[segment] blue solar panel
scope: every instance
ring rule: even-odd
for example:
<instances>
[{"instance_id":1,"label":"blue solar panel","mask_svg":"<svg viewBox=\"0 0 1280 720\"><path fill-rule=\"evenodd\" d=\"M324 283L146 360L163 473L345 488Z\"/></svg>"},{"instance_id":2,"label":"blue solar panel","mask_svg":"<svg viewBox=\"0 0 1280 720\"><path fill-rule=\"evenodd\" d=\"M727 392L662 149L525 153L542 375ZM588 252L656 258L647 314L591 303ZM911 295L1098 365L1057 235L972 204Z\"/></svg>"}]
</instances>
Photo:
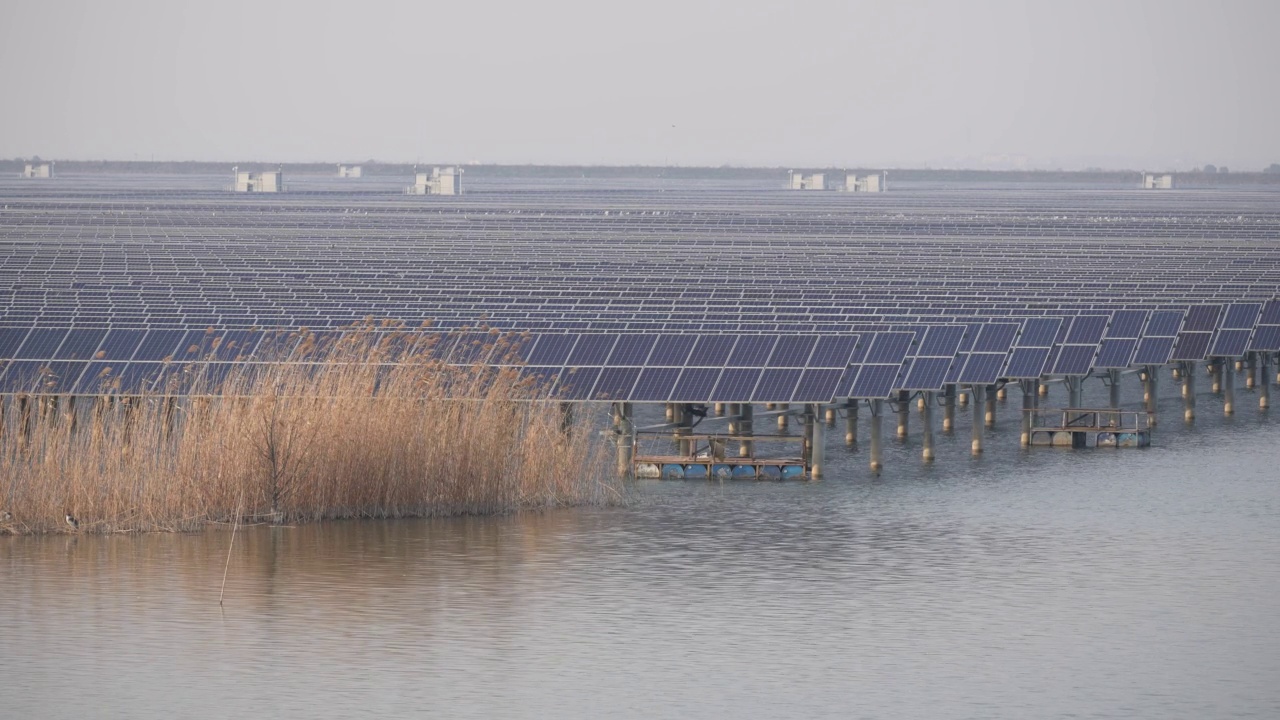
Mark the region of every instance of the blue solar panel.
<instances>
[{"instance_id":1,"label":"blue solar panel","mask_svg":"<svg viewBox=\"0 0 1280 720\"><path fill-rule=\"evenodd\" d=\"M957 379L958 382L969 384L992 384L998 379L1006 357L1006 353L1000 352L998 353L975 353L970 355Z\"/></svg>"},{"instance_id":2,"label":"blue solar panel","mask_svg":"<svg viewBox=\"0 0 1280 720\"><path fill-rule=\"evenodd\" d=\"M1018 333L1018 325L1011 323L994 323L983 326L973 346L973 352L988 352L1007 353Z\"/></svg>"},{"instance_id":3,"label":"blue solar panel","mask_svg":"<svg viewBox=\"0 0 1280 720\"><path fill-rule=\"evenodd\" d=\"M46 360L52 358L54 353L67 335L68 330L64 328L37 328L33 329L15 355L18 358L36 360Z\"/></svg>"},{"instance_id":4,"label":"blue solar panel","mask_svg":"<svg viewBox=\"0 0 1280 720\"><path fill-rule=\"evenodd\" d=\"M1018 347L1050 347L1054 342L1062 323L1060 318L1034 318L1026 321L1023 332L1017 343Z\"/></svg>"},{"instance_id":5,"label":"blue solar panel","mask_svg":"<svg viewBox=\"0 0 1280 720\"><path fill-rule=\"evenodd\" d=\"M1062 347L1054 366L1053 374L1070 375L1086 375L1091 368L1092 361L1097 348L1091 345L1068 345Z\"/></svg>"},{"instance_id":6,"label":"blue solar panel","mask_svg":"<svg viewBox=\"0 0 1280 720\"><path fill-rule=\"evenodd\" d=\"M724 370L712 396L712 400L716 402L751 402L752 394L763 372L759 369L729 368Z\"/></svg>"},{"instance_id":7,"label":"blue solar panel","mask_svg":"<svg viewBox=\"0 0 1280 720\"><path fill-rule=\"evenodd\" d=\"M1095 362L1095 367L1112 369L1129 367L1138 343L1137 339L1123 338L1108 338L1102 342L1101 349Z\"/></svg>"},{"instance_id":8,"label":"blue solar panel","mask_svg":"<svg viewBox=\"0 0 1280 720\"><path fill-rule=\"evenodd\" d=\"M805 370L789 402L796 403L829 403L834 399L837 388L843 373L842 369L816 368L811 368Z\"/></svg>"},{"instance_id":9,"label":"blue solar panel","mask_svg":"<svg viewBox=\"0 0 1280 720\"><path fill-rule=\"evenodd\" d=\"M852 398L871 399L882 399L887 398L893 389L900 371L900 365L863 365L848 395Z\"/></svg>"},{"instance_id":10,"label":"blue solar panel","mask_svg":"<svg viewBox=\"0 0 1280 720\"><path fill-rule=\"evenodd\" d=\"M654 346L658 339L658 335L644 334L627 334L620 337L607 361L610 366L621 366L632 365L636 366L645 365Z\"/></svg>"},{"instance_id":11,"label":"blue solar panel","mask_svg":"<svg viewBox=\"0 0 1280 720\"><path fill-rule=\"evenodd\" d=\"M654 366L675 366L682 367L686 365L688 357L697 338L691 335L661 335L658 340L649 359L648 364Z\"/></svg>"},{"instance_id":12,"label":"blue solar panel","mask_svg":"<svg viewBox=\"0 0 1280 720\"><path fill-rule=\"evenodd\" d=\"M913 333L895 332L885 332L876 334L863 362L872 364L901 363L906 357L914 337Z\"/></svg>"},{"instance_id":13,"label":"blue solar panel","mask_svg":"<svg viewBox=\"0 0 1280 720\"><path fill-rule=\"evenodd\" d=\"M1234 329L1253 330L1262 306L1261 303L1242 303L1229 305L1227 311L1226 316L1222 324L1223 329Z\"/></svg>"},{"instance_id":14,"label":"blue solar panel","mask_svg":"<svg viewBox=\"0 0 1280 720\"><path fill-rule=\"evenodd\" d=\"M796 368L771 368L764 371L752 394L751 402L778 402L787 403L792 402L796 387L804 371Z\"/></svg>"},{"instance_id":15,"label":"blue solar panel","mask_svg":"<svg viewBox=\"0 0 1280 720\"><path fill-rule=\"evenodd\" d=\"M802 336L781 336L768 362L767 367L806 367L817 341L817 336L804 335Z\"/></svg>"},{"instance_id":16,"label":"blue solar panel","mask_svg":"<svg viewBox=\"0 0 1280 720\"><path fill-rule=\"evenodd\" d=\"M1112 314L1111 324L1106 333L1106 338L1116 338L1139 339L1142 329L1147 317L1147 312L1142 310L1120 310Z\"/></svg>"},{"instance_id":17,"label":"blue solar panel","mask_svg":"<svg viewBox=\"0 0 1280 720\"><path fill-rule=\"evenodd\" d=\"M16 352L29 332L29 328L0 328L0 359L11 359L16 357Z\"/></svg>"},{"instance_id":18,"label":"blue solar panel","mask_svg":"<svg viewBox=\"0 0 1280 720\"><path fill-rule=\"evenodd\" d=\"M540 390L544 392L549 392L553 391L555 383L563 369L558 366L554 367L540 366L528 366L521 369L521 379L532 383Z\"/></svg>"},{"instance_id":19,"label":"blue solar panel","mask_svg":"<svg viewBox=\"0 0 1280 720\"><path fill-rule=\"evenodd\" d=\"M1183 313L1179 311L1158 311L1153 313L1144 333L1144 337L1176 337L1183 318Z\"/></svg>"},{"instance_id":20,"label":"blue solar panel","mask_svg":"<svg viewBox=\"0 0 1280 720\"><path fill-rule=\"evenodd\" d=\"M740 337L726 364L727 367L763 367L767 361L777 341L776 336L746 335Z\"/></svg>"},{"instance_id":21,"label":"blue solar panel","mask_svg":"<svg viewBox=\"0 0 1280 720\"><path fill-rule=\"evenodd\" d=\"M542 366L563 365L568 359L579 336L575 334L547 334L539 337L528 355L528 364Z\"/></svg>"},{"instance_id":22,"label":"blue solar panel","mask_svg":"<svg viewBox=\"0 0 1280 720\"><path fill-rule=\"evenodd\" d=\"M1016 379L1027 379L1038 378L1043 374L1044 368L1049 356L1049 348L1016 348L1011 354L1005 376Z\"/></svg>"},{"instance_id":23,"label":"blue solar panel","mask_svg":"<svg viewBox=\"0 0 1280 720\"><path fill-rule=\"evenodd\" d=\"M637 367L615 367L603 369L591 396L597 399L631 400L631 392L642 370Z\"/></svg>"},{"instance_id":24,"label":"blue solar panel","mask_svg":"<svg viewBox=\"0 0 1280 720\"><path fill-rule=\"evenodd\" d=\"M53 357L60 359L79 359L86 360L91 359L97 350L106 334L107 330L100 328L76 328L69 331L66 338Z\"/></svg>"},{"instance_id":25,"label":"blue solar panel","mask_svg":"<svg viewBox=\"0 0 1280 720\"><path fill-rule=\"evenodd\" d=\"M1257 351L1280 351L1280 325L1260 325L1256 330L1250 344L1250 349Z\"/></svg>"},{"instance_id":26,"label":"blue solar panel","mask_svg":"<svg viewBox=\"0 0 1280 720\"><path fill-rule=\"evenodd\" d=\"M1259 324L1280 325L1280 300L1271 300L1264 304L1259 320Z\"/></svg>"},{"instance_id":27,"label":"blue solar panel","mask_svg":"<svg viewBox=\"0 0 1280 720\"><path fill-rule=\"evenodd\" d=\"M850 358L857 343L858 336L845 335L841 336L820 336L809 362L809 367L818 368L844 368L849 364Z\"/></svg>"},{"instance_id":28,"label":"blue solar panel","mask_svg":"<svg viewBox=\"0 0 1280 720\"><path fill-rule=\"evenodd\" d=\"M72 391L78 394L106 394L112 392L116 387L119 380L118 371L124 367L124 363L94 362L87 366Z\"/></svg>"},{"instance_id":29,"label":"blue solar panel","mask_svg":"<svg viewBox=\"0 0 1280 720\"><path fill-rule=\"evenodd\" d=\"M572 367L566 369L562 374L556 390L556 396L566 400L586 400L592 398L592 391L601 372L600 367Z\"/></svg>"},{"instance_id":30,"label":"blue solar panel","mask_svg":"<svg viewBox=\"0 0 1280 720\"><path fill-rule=\"evenodd\" d=\"M923 340L915 353L916 357L942 357L953 358L958 350L966 330L965 326L931 326L927 330Z\"/></svg>"},{"instance_id":31,"label":"blue solar panel","mask_svg":"<svg viewBox=\"0 0 1280 720\"><path fill-rule=\"evenodd\" d=\"M1087 345L1091 344L1095 345L1101 341L1109 319L1108 316L1083 316L1073 318L1066 340L1067 343Z\"/></svg>"},{"instance_id":32,"label":"blue solar panel","mask_svg":"<svg viewBox=\"0 0 1280 720\"><path fill-rule=\"evenodd\" d=\"M733 335L706 335L699 338L687 361L688 366L701 366L720 367L724 366L732 351L737 338Z\"/></svg>"},{"instance_id":33,"label":"blue solar panel","mask_svg":"<svg viewBox=\"0 0 1280 720\"><path fill-rule=\"evenodd\" d=\"M951 358L916 358L912 363L910 368L900 389L913 390L940 390L944 383L946 374L952 362Z\"/></svg>"},{"instance_id":34,"label":"blue solar panel","mask_svg":"<svg viewBox=\"0 0 1280 720\"><path fill-rule=\"evenodd\" d=\"M682 369L670 367L648 367L642 371L632 391L631 400L642 402L663 402L667 401Z\"/></svg>"},{"instance_id":35,"label":"blue solar panel","mask_svg":"<svg viewBox=\"0 0 1280 720\"><path fill-rule=\"evenodd\" d=\"M705 402L710 400L711 393L722 372L721 368L694 368L690 367L683 370L673 389L669 401L674 402Z\"/></svg>"},{"instance_id":36,"label":"blue solar panel","mask_svg":"<svg viewBox=\"0 0 1280 720\"><path fill-rule=\"evenodd\" d=\"M1167 363L1170 358L1175 340L1174 337L1148 337L1143 338L1139 343L1133 359L1133 365L1159 365Z\"/></svg>"},{"instance_id":37,"label":"blue solar panel","mask_svg":"<svg viewBox=\"0 0 1280 720\"><path fill-rule=\"evenodd\" d=\"M1216 328L1218 320L1222 312L1222 305L1199 305L1189 308L1183 331L1212 331Z\"/></svg>"},{"instance_id":38,"label":"blue solar panel","mask_svg":"<svg viewBox=\"0 0 1280 720\"><path fill-rule=\"evenodd\" d=\"M1205 358L1212 335L1208 332L1185 332L1180 333L1171 359L1177 361L1201 360Z\"/></svg>"},{"instance_id":39,"label":"blue solar panel","mask_svg":"<svg viewBox=\"0 0 1280 720\"><path fill-rule=\"evenodd\" d=\"M567 360L567 364L575 366L594 365L603 365L612 351L614 345L618 339L618 335L608 334L583 334Z\"/></svg>"},{"instance_id":40,"label":"blue solar panel","mask_svg":"<svg viewBox=\"0 0 1280 720\"><path fill-rule=\"evenodd\" d=\"M1254 332L1249 329L1225 329L1220 331L1213 344L1211 355L1217 357L1239 357L1244 355L1250 336Z\"/></svg>"}]
</instances>

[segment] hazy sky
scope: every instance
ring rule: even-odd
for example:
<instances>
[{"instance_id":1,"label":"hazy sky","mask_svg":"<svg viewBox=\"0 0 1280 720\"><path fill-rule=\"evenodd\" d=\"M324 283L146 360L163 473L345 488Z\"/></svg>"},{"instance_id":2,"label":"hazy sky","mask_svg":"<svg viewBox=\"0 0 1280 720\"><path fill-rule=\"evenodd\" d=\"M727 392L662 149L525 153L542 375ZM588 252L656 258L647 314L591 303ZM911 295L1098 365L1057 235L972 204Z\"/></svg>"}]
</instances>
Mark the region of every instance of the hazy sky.
<instances>
[{"instance_id":1,"label":"hazy sky","mask_svg":"<svg viewBox=\"0 0 1280 720\"><path fill-rule=\"evenodd\" d=\"M237 0L2 0L0 9L0 157L302 161L394 161L607 164L910 166L1025 162L1034 167L1188 167L1210 162L1244 170L1280 161L1280 1L1133 0L1028 2L799 0L659 0L409 1Z\"/></svg>"}]
</instances>

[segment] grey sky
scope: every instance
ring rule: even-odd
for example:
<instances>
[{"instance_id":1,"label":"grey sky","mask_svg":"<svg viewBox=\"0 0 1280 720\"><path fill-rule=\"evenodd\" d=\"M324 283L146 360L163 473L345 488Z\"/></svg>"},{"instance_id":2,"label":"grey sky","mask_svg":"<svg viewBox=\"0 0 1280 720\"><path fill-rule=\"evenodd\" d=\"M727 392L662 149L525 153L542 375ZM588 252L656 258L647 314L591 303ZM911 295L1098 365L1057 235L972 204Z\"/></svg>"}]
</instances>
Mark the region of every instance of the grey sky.
<instances>
[{"instance_id":1,"label":"grey sky","mask_svg":"<svg viewBox=\"0 0 1280 720\"><path fill-rule=\"evenodd\" d=\"M364 160L444 162L955 166L1027 162L1031 166L1185 167L1210 162L1244 170L1280 161L1279 2L1089 1L1036 2L669 0L617 3L605 0L328 2L313 0L4 0L0 14L0 157L310 161Z\"/></svg>"}]
</instances>

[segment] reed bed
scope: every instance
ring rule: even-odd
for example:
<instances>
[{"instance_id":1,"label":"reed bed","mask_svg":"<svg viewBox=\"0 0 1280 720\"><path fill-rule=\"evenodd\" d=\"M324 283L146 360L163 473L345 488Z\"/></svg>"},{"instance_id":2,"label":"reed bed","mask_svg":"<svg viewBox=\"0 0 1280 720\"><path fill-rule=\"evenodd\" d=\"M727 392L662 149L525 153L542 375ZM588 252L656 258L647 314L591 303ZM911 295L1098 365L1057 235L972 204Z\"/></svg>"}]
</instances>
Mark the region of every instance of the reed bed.
<instances>
[{"instance_id":1,"label":"reed bed","mask_svg":"<svg viewBox=\"0 0 1280 720\"><path fill-rule=\"evenodd\" d=\"M288 523L336 518L383 518L495 513L618 502L623 495L597 436L601 419L590 412L567 417L559 403L512 367L458 363L459 353L502 356L522 340L492 332L480 339L445 338L456 346L450 353L412 333L367 328L326 346L307 332L275 338L280 350L255 354L272 362L235 364L173 363L157 387L138 396L104 396L95 400L41 397L8 399L0 436L0 533L186 531L232 521ZM119 381L104 372L104 391ZM68 513L79 521L76 529L64 518Z\"/></svg>"}]
</instances>

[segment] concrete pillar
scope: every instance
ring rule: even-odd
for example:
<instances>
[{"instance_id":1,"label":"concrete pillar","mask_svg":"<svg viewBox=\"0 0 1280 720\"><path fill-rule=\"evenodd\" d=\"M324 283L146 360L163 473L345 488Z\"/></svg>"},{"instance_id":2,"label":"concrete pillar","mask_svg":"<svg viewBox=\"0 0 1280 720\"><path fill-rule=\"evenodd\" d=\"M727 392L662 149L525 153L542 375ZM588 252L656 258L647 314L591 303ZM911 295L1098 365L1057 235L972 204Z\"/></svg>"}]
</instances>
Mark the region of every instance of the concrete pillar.
<instances>
[{"instance_id":1,"label":"concrete pillar","mask_svg":"<svg viewBox=\"0 0 1280 720\"><path fill-rule=\"evenodd\" d=\"M1238 359L1234 361L1234 370L1238 373L1244 370L1244 364L1242 360Z\"/></svg>"},{"instance_id":2,"label":"concrete pillar","mask_svg":"<svg viewBox=\"0 0 1280 720\"><path fill-rule=\"evenodd\" d=\"M766 403L765 406L766 411L773 411L777 409L776 403Z\"/></svg>"},{"instance_id":3,"label":"concrete pillar","mask_svg":"<svg viewBox=\"0 0 1280 720\"><path fill-rule=\"evenodd\" d=\"M1227 361L1225 367L1223 381L1224 409L1224 415L1232 415L1234 412L1235 365Z\"/></svg>"},{"instance_id":4,"label":"concrete pillar","mask_svg":"<svg viewBox=\"0 0 1280 720\"><path fill-rule=\"evenodd\" d=\"M815 411L812 418L814 422L812 423L811 440L812 446L811 453L811 464L810 477L817 480L823 476L825 469L825 437L826 423L820 421L817 411L818 406L814 405Z\"/></svg>"},{"instance_id":5,"label":"concrete pillar","mask_svg":"<svg viewBox=\"0 0 1280 720\"><path fill-rule=\"evenodd\" d=\"M1195 379L1194 362L1190 362L1187 369L1183 374L1182 394L1184 399L1184 421L1189 422L1194 421L1196 406Z\"/></svg>"},{"instance_id":6,"label":"concrete pillar","mask_svg":"<svg viewBox=\"0 0 1280 720\"><path fill-rule=\"evenodd\" d=\"M871 471L878 474L882 471L882 430L883 400L871 400L870 455L870 467Z\"/></svg>"},{"instance_id":7,"label":"concrete pillar","mask_svg":"<svg viewBox=\"0 0 1280 720\"><path fill-rule=\"evenodd\" d=\"M634 430L630 413L631 403L614 403L614 420L617 457L617 473L623 477L630 476L633 470Z\"/></svg>"},{"instance_id":8,"label":"concrete pillar","mask_svg":"<svg viewBox=\"0 0 1280 720\"><path fill-rule=\"evenodd\" d=\"M1262 353L1260 361L1261 366L1259 408L1265 410L1269 408L1270 387L1269 356Z\"/></svg>"},{"instance_id":9,"label":"concrete pillar","mask_svg":"<svg viewBox=\"0 0 1280 720\"><path fill-rule=\"evenodd\" d=\"M849 399L846 404L846 427L845 440L847 445L852 446L857 445L857 434L859 415L859 405L857 400Z\"/></svg>"},{"instance_id":10,"label":"concrete pillar","mask_svg":"<svg viewBox=\"0 0 1280 720\"><path fill-rule=\"evenodd\" d=\"M1171 376L1173 380L1179 380L1182 374L1179 368L1175 366L1171 370Z\"/></svg>"},{"instance_id":11,"label":"concrete pillar","mask_svg":"<svg viewBox=\"0 0 1280 720\"><path fill-rule=\"evenodd\" d=\"M1038 389L1038 395L1041 397L1047 397L1049 393L1049 387L1047 383L1040 383Z\"/></svg>"},{"instance_id":12,"label":"concrete pillar","mask_svg":"<svg viewBox=\"0 0 1280 720\"><path fill-rule=\"evenodd\" d=\"M1113 409L1119 408L1121 395L1120 390L1120 383L1121 375L1119 370L1113 369L1108 371L1108 379L1110 384L1109 391L1109 407Z\"/></svg>"},{"instance_id":13,"label":"concrete pillar","mask_svg":"<svg viewBox=\"0 0 1280 720\"><path fill-rule=\"evenodd\" d=\"M923 392L917 399L917 410L922 412L925 408L926 402Z\"/></svg>"},{"instance_id":14,"label":"concrete pillar","mask_svg":"<svg viewBox=\"0 0 1280 720\"><path fill-rule=\"evenodd\" d=\"M1065 379L1069 395L1069 403L1068 407L1075 409L1083 407L1082 394L1082 378L1076 377L1069 377Z\"/></svg>"},{"instance_id":15,"label":"concrete pillar","mask_svg":"<svg viewBox=\"0 0 1280 720\"><path fill-rule=\"evenodd\" d=\"M1007 386L1001 386L997 391L996 396L999 401L1005 401L1007 398Z\"/></svg>"},{"instance_id":16,"label":"concrete pillar","mask_svg":"<svg viewBox=\"0 0 1280 720\"><path fill-rule=\"evenodd\" d=\"M1037 389L1035 380L1021 380L1020 385L1022 392L1022 412L1020 442L1022 447L1030 447L1031 439L1033 412Z\"/></svg>"},{"instance_id":17,"label":"concrete pillar","mask_svg":"<svg viewBox=\"0 0 1280 720\"><path fill-rule=\"evenodd\" d=\"M924 401L924 406L922 414L923 436L923 444L922 457L925 462L932 462L935 457L933 424L934 396L932 392L925 392L920 396Z\"/></svg>"},{"instance_id":18,"label":"concrete pillar","mask_svg":"<svg viewBox=\"0 0 1280 720\"><path fill-rule=\"evenodd\" d=\"M970 391L962 390L957 390L957 402L960 407L964 407L968 405L970 401Z\"/></svg>"},{"instance_id":19,"label":"concrete pillar","mask_svg":"<svg viewBox=\"0 0 1280 720\"><path fill-rule=\"evenodd\" d=\"M802 456L805 460L806 464L810 464L813 444L813 436L814 428L820 421L816 405L812 404L806 404L803 406L802 419L802 431L803 435L802 444L803 449Z\"/></svg>"},{"instance_id":20,"label":"concrete pillar","mask_svg":"<svg viewBox=\"0 0 1280 720\"><path fill-rule=\"evenodd\" d=\"M909 410L910 402L910 393L907 391L899 391L897 403L898 413L897 435L898 439L903 440L908 436Z\"/></svg>"},{"instance_id":21,"label":"concrete pillar","mask_svg":"<svg viewBox=\"0 0 1280 720\"><path fill-rule=\"evenodd\" d=\"M994 385L985 389L983 396L985 399L985 423L986 427L994 427L996 422L996 392Z\"/></svg>"},{"instance_id":22,"label":"concrete pillar","mask_svg":"<svg viewBox=\"0 0 1280 720\"><path fill-rule=\"evenodd\" d=\"M956 385L948 385L944 390L944 413L942 425L943 432L950 433L954 429L954 425L956 402Z\"/></svg>"},{"instance_id":23,"label":"concrete pillar","mask_svg":"<svg viewBox=\"0 0 1280 720\"><path fill-rule=\"evenodd\" d=\"M985 387L976 385L971 388L974 396L973 401L973 414L971 450L974 455L980 454L982 450L983 429L984 425L983 416L983 398Z\"/></svg>"},{"instance_id":24,"label":"concrete pillar","mask_svg":"<svg viewBox=\"0 0 1280 720\"><path fill-rule=\"evenodd\" d=\"M727 425L728 434L735 435L739 434L740 424L741 405L736 403L728 404L727 411L729 417Z\"/></svg>"},{"instance_id":25,"label":"concrete pillar","mask_svg":"<svg viewBox=\"0 0 1280 720\"><path fill-rule=\"evenodd\" d=\"M787 411L789 411L789 404L784 403L776 404L776 408L782 413L777 416L777 425L779 430L785 430L788 426L788 416Z\"/></svg>"},{"instance_id":26,"label":"concrete pillar","mask_svg":"<svg viewBox=\"0 0 1280 720\"><path fill-rule=\"evenodd\" d=\"M1247 354L1246 367L1246 389L1254 389L1256 385L1257 373L1257 353L1251 352Z\"/></svg>"},{"instance_id":27,"label":"concrete pillar","mask_svg":"<svg viewBox=\"0 0 1280 720\"><path fill-rule=\"evenodd\" d=\"M1217 394L1222 393L1223 373L1223 368L1225 363L1220 359L1212 358L1209 361L1212 378L1212 393Z\"/></svg>"},{"instance_id":28,"label":"concrete pillar","mask_svg":"<svg viewBox=\"0 0 1280 720\"><path fill-rule=\"evenodd\" d=\"M717 402L718 403L714 403L714 413L717 417L721 417L725 415L725 404Z\"/></svg>"},{"instance_id":29,"label":"concrete pillar","mask_svg":"<svg viewBox=\"0 0 1280 720\"><path fill-rule=\"evenodd\" d=\"M1157 425L1157 415L1158 383L1156 369L1153 367L1148 367L1145 372L1144 377L1144 398L1145 408L1148 415L1148 420L1149 426L1153 427Z\"/></svg>"},{"instance_id":30,"label":"concrete pillar","mask_svg":"<svg viewBox=\"0 0 1280 720\"><path fill-rule=\"evenodd\" d=\"M666 422L671 423L676 421L675 413L675 404L671 403L665 403L665 416Z\"/></svg>"},{"instance_id":31,"label":"concrete pillar","mask_svg":"<svg viewBox=\"0 0 1280 720\"><path fill-rule=\"evenodd\" d=\"M739 457L747 458L753 456L753 442L749 438L753 432L753 406L749 403L743 403L740 410L739 431L745 439L740 440L739 449Z\"/></svg>"},{"instance_id":32,"label":"concrete pillar","mask_svg":"<svg viewBox=\"0 0 1280 720\"><path fill-rule=\"evenodd\" d=\"M837 419L837 410L835 406L830 406L825 409L825 424L829 427L834 427Z\"/></svg>"}]
</instances>

